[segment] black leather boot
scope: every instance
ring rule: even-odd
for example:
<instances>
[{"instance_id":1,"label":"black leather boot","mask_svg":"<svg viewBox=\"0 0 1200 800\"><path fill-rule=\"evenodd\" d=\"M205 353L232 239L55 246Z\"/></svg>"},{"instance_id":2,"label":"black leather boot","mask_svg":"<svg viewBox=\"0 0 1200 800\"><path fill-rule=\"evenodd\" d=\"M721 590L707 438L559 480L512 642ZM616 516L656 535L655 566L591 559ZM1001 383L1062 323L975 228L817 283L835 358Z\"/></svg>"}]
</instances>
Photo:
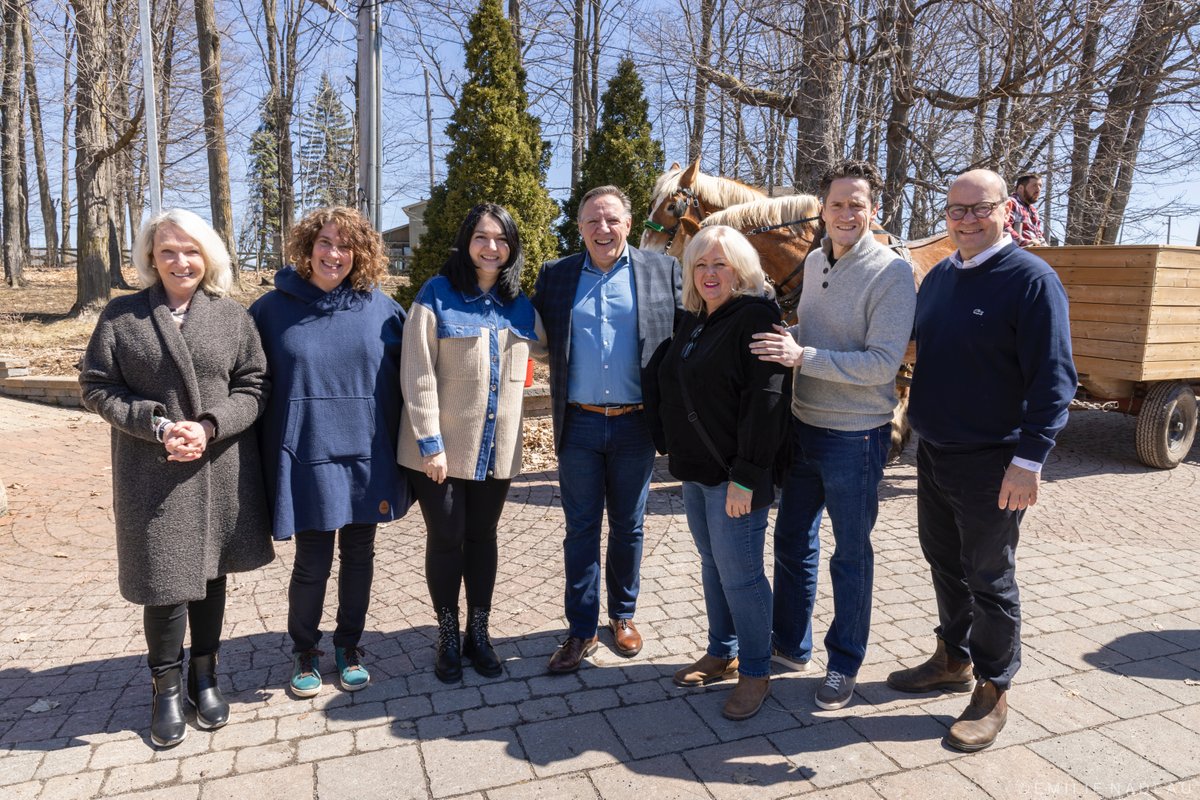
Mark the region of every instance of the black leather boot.
<instances>
[{"instance_id":1,"label":"black leather boot","mask_svg":"<svg viewBox=\"0 0 1200 800\"><path fill-rule=\"evenodd\" d=\"M219 689L216 674L217 654L194 656L190 660L187 679L187 695L189 703L194 707L197 727L209 730L219 728L227 724L229 717L229 707Z\"/></svg>"},{"instance_id":2,"label":"black leather boot","mask_svg":"<svg viewBox=\"0 0 1200 800\"><path fill-rule=\"evenodd\" d=\"M153 694L151 729L151 741L158 747L165 748L177 745L183 741L187 731L183 705L182 669L176 666L159 676L152 676Z\"/></svg>"},{"instance_id":3,"label":"black leather boot","mask_svg":"<svg viewBox=\"0 0 1200 800\"><path fill-rule=\"evenodd\" d=\"M485 677L499 677L503 671L502 664L491 643L488 630L490 609L479 607L469 607L467 625L462 649L463 655L470 660L475 671Z\"/></svg>"},{"instance_id":4,"label":"black leather boot","mask_svg":"<svg viewBox=\"0 0 1200 800\"><path fill-rule=\"evenodd\" d=\"M438 632L437 657L435 667L435 676L444 683L452 683L462 680L462 669L458 614L457 608L441 608L437 610Z\"/></svg>"}]
</instances>

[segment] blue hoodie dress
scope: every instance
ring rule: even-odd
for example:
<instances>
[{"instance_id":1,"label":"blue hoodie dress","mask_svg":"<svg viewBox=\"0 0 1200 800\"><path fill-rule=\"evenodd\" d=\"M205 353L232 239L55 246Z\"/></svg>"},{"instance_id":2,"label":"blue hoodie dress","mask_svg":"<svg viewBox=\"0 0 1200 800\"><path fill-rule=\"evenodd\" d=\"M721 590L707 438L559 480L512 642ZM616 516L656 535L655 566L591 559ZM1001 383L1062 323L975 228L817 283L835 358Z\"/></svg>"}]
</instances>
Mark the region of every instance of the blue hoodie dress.
<instances>
[{"instance_id":1,"label":"blue hoodie dress","mask_svg":"<svg viewBox=\"0 0 1200 800\"><path fill-rule=\"evenodd\" d=\"M402 401L399 382L402 330L406 314L400 305L377 289L367 293L354 291L346 281L327 294L288 266L275 275L275 290L258 299L249 310L259 329L273 382L272 396L260 423L260 439L274 539L288 539L297 531L337 529L347 524L382 523L401 517L411 504L410 489L397 463L395 452Z\"/></svg>"}]
</instances>

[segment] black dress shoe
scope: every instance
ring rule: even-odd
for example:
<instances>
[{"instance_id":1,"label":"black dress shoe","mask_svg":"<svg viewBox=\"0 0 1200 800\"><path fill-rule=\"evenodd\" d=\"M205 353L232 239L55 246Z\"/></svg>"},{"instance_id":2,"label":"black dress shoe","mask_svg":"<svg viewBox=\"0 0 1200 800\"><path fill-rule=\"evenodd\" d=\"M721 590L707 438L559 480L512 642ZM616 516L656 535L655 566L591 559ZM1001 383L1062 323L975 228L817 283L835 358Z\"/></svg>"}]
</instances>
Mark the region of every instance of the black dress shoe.
<instances>
[{"instance_id":1,"label":"black dress shoe","mask_svg":"<svg viewBox=\"0 0 1200 800\"><path fill-rule=\"evenodd\" d=\"M151 728L151 742L161 748L173 747L184 740L187 728L184 714L183 701L182 671L180 667L176 667L158 676L152 676L153 694Z\"/></svg>"},{"instance_id":2,"label":"black dress shoe","mask_svg":"<svg viewBox=\"0 0 1200 800\"><path fill-rule=\"evenodd\" d=\"M590 639L585 639L574 636L569 636L550 658L548 669L550 673L570 673L578 670L583 659L595 653L598 648L598 637L594 635Z\"/></svg>"}]
</instances>

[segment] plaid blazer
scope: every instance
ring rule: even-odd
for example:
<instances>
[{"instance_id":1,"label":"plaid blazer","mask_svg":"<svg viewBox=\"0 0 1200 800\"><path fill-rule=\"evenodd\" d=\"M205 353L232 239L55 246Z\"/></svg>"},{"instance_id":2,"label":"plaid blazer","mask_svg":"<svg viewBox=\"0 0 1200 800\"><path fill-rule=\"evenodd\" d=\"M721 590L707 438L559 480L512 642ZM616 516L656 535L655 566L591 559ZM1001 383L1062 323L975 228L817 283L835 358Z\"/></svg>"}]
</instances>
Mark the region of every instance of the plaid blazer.
<instances>
[{"instance_id":1,"label":"plaid blazer","mask_svg":"<svg viewBox=\"0 0 1200 800\"><path fill-rule=\"evenodd\" d=\"M532 301L542 318L548 340L555 451L560 451L567 400L568 363L573 306L584 260L584 253L577 253L544 264L537 278ZM641 380L644 388L654 379L651 360L660 346L671 338L676 323L682 312L680 264L675 258L627 246L634 278L638 320L638 336Z\"/></svg>"}]
</instances>

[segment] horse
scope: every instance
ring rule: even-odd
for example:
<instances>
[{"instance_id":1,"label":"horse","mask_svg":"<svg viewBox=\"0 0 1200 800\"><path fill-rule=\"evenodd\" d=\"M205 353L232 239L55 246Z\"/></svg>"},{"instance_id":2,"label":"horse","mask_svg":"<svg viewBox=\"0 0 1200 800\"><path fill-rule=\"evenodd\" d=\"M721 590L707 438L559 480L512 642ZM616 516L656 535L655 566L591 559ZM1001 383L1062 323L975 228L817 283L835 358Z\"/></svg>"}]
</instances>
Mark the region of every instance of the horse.
<instances>
[{"instance_id":1,"label":"horse","mask_svg":"<svg viewBox=\"0 0 1200 800\"><path fill-rule=\"evenodd\" d=\"M765 198L766 194L760 190L731 179L701 173L698 160L685 169L675 162L668 171L658 178L652 192L649 213L639 245L640 249L669 254L680 259L687 240L698 230L699 225L710 213L738 204ZM682 225L691 232L683 236L677 236Z\"/></svg>"}]
</instances>

